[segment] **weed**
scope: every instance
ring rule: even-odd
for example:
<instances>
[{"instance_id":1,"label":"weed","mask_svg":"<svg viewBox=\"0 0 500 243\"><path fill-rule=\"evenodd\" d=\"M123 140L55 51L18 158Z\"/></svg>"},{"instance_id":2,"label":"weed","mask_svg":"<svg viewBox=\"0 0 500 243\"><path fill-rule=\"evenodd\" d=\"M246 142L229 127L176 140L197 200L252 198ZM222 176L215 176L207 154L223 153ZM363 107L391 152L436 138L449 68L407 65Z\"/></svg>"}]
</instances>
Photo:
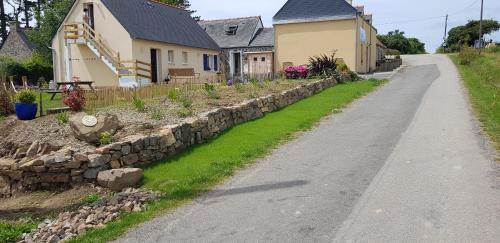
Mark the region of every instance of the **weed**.
<instances>
[{"instance_id":1,"label":"weed","mask_svg":"<svg viewBox=\"0 0 500 243\"><path fill-rule=\"evenodd\" d=\"M179 89L177 88L173 89L170 89L167 94L167 96L170 100L174 101L178 100L179 96Z\"/></svg>"},{"instance_id":2,"label":"weed","mask_svg":"<svg viewBox=\"0 0 500 243\"><path fill-rule=\"evenodd\" d=\"M163 112L158 110L155 110L151 115L151 119L156 120L162 120L165 116Z\"/></svg>"},{"instance_id":3,"label":"weed","mask_svg":"<svg viewBox=\"0 0 500 243\"><path fill-rule=\"evenodd\" d=\"M477 52L474 48L466 46L465 46L463 47L462 47L458 56L459 60L459 64L464 65L469 65L472 61L478 57L478 53Z\"/></svg>"},{"instance_id":4,"label":"weed","mask_svg":"<svg viewBox=\"0 0 500 243\"><path fill-rule=\"evenodd\" d=\"M149 129L153 129L154 127L152 124L148 123L144 123L140 126L144 129L149 130Z\"/></svg>"},{"instance_id":5,"label":"weed","mask_svg":"<svg viewBox=\"0 0 500 243\"><path fill-rule=\"evenodd\" d=\"M245 90L245 85L243 83L239 82L234 85L234 86L237 92L240 93L244 93L246 89Z\"/></svg>"},{"instance_id":6,"label":"weed","mask_svg":"<svg viewBox=\"0 0 500 243\"><path fill-rule=\"evenodd\" d=\"M90 194L86 196L86 197L81 200L81 204L88 205L86 204L91 204L98 201L100 198L101 197L97 194L93 193L94 194Z\"/></svg>"},{"instance_id":7,"label":"weed","mask_svg":"<svg viewBox=\"0 0 500 243\"><path fill-rule=\"evenodd\" d=\"M132 103L136 110L140 112L144 112L145 110L145 103L141 98L136 95L135 96L134 94Z\"/></svg>"},{"instance_id":8,"label":"weed","mask_svg":"<svg viewBox=\"0 0 500 243\"><path fill-rule=\"evenodd\" d=\"M65 124L69 122L69 116L68 112L61 112L63 113L58 113L55 118L56 118L57 121L61 124Z\"/></svg>"},{"instance_id":9,"label":"weed","mask_svg":"<svg viewBox=\"0 0 500 243\"><path fill-rule=\"evenodd\" d=\"M203 88L208 97L212 99L220 99L220 95L218 93L214 84L205 83Z\"/></svg>"},{"instance_id":10,"label":"weed","mask_svg":"<svg viewBox=\"0 0 500 243\"><path fill-rule=\"evenodd\" d=\"M99 143L101 145L107 145L112 143L113 141L113 137L111 133L107 132L104 132L100 134Z\"/></svg>"},{"instance_id":11,"label":"weed","mask_svg":"<svg viewBox=\"0 0 500 243\"><path fill-rule=\"evenodd\" d=\"M188 117L191 116L193 112L191 111L193 110L184 107L180 109L179 109L178 113L180 116L186 118L184 117Z\"/></svg>"},{"instance_id":12,"label":"weed","mask_svg":"<svg viewBox=\"0 0 500 243\"><path fill-rule=\"evenodd\" d=\"M182 96L180 100L181 103L183 108L190 109L192 106L193 102L190 98L186 96Z\"/></svg>"}]
</instances>

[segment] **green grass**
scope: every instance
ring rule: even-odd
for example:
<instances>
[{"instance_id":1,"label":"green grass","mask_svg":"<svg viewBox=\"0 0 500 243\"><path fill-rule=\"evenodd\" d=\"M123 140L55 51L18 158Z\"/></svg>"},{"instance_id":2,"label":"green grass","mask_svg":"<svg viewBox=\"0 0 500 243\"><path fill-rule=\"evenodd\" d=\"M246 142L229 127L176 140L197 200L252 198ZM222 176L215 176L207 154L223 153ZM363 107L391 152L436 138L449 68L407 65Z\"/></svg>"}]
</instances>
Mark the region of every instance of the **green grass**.
<instances>
[{"instance_id":1,"label":"green grass","mask_svg":"<svg viewBox=\"0 0 500 243\"><path fill-rule=\"evenodd\" d=\"M234 173L237 169L242 168L258 158L263 157L277 146L293 137L294 133L309 129L323 117L345 106L355 99L365 95L384 82L377 79L335 86L309 98L302 100L279 111L267 114L262 118L233 127L215 139L187 150L173 157L144 168L144 177L142 188L164 192L166 196L159 201L151 204L147 210L139 213L123 214L120 220L108 224L105 228L91 231L84 235L71 242L104 242L114 239L127 231L130 227L163 214L182 204L194 199L202 193L207 191L215 185Z\"/></svg>"},{"instance_id":2,"label":"green grass","mask_svg":"<svg viewBox=\"0 0 500 243\"><path fill-rule=\"evenodd\" d=\"M36 223L31 222L25 223L12 224L6 222L0 221L0 242L10 243L11 242L16 242L19 236L30 231L31 229L37 227Z\"/></svg>"},{"instance_id":3,"label":"green grass","mask_svg":"<svg viewBox=\"0 0 500 243\"><path fill-rule=\"evenodd\" d=\"M470 99L475 110L481 122L486 133L491 137L495 144L497 150L500 150L500 52L487 52L474 59L469 65L458 65L458 57L455 55L450 55L451 58L457 66L467 88L469 92Z\"/></svg>"},{"instance_id":4,"label":"green grass","mask_svg":"<svg viewBox=\"0 0 500 243\"><path fill-rule=\"evenodd\" d=\"M46 114L46 110L50 108L58 108L66 106L62 104L62 101L61 94L56 94L54 100L50 100L52 94L42 93L42 103L44 114ZM38 115L40 115L40 96L38 92L37 94L37 98L36 102L38 103Z\"/></svg>"}]
</instances>

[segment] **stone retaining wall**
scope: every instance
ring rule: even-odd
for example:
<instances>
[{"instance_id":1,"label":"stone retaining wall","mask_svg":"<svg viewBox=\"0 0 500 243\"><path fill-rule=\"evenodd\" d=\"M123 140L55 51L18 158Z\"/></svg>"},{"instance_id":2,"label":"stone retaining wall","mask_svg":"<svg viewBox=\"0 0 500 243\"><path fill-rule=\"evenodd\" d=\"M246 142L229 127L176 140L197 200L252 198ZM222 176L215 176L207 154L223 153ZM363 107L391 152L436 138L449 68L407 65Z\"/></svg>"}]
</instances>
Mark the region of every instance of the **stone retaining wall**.
<instances>
[{"instance_id":1,"label":"stone retaining wall","mask_svg":"<svg viewBox=\"0 0 500 243\"><path fill-rule=\"evenodd\" d=\"M332 79L328 79L304 85L277 94L250 100L235 106L221 108L200 114L196 117L187 119L179 124L165 126L156 133L149 135L133 135L113 144L98 148L93 151L76 151L71 148L67 148L26 161L3 160L0 164L0 195L10 195L12 191L21 190L35 190L43 188L67 187L72 184L87 181L95 182L100 171L125 167L135 167L164 159L195 144L199 144L218 136L223 131L237 124L262 117L266 113L282 108L321 91L335 85L336 81Z\"/></svg>"}]
</instances>

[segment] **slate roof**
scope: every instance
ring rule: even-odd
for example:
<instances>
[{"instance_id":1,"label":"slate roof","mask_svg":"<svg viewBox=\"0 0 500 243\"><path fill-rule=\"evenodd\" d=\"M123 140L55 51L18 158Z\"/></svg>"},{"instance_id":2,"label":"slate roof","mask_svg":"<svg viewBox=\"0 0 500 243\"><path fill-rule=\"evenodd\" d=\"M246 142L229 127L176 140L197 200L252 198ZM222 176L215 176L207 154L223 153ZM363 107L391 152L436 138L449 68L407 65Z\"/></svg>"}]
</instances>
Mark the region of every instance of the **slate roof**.
<instances>
[{"instance_id":1,"label":"slate roof","mask_svg":"<svg viewBox=\"0 0 500 243\"><path fill-rule=\"evenodd\" d=\"M199 24L217 43L221 48L227 48L248 47L254 37L254 35L261 25L261 19L258 15L253 17L248 17L216 20L200 21ZM229 26L236 26L237 24L238 28L235 35L227 35L226 31Z\"/></svg>"},{"instance_id":2,"label":"slate roof","mask_svg":"<svg viewBox=\"0 0 500 243\"><path fill-rule=\"evenodd\" d=\"M250 44L251 47L274 47L275 41L275 33L273 28L261 28L257 33L255 37Z\"/></svg>"},{"instance_id":3,"label":"slate roof","mask_svg":"<svg viewBox=\"0 0 500 243\"><path fill-rule=\"evenodd\" d=\"M220 50L217 44L197 23L188 12L182 9L151 1L145 0L101 0L107 9L111 12L126 30L132 38L155 41L186 46L201 48L205 49Z\"/></svg>"},{"instance_id":4,"label":"slate roof","mask_svg":"<svg viewBox=\"0 0 500 243\"><path fill-rule=\"evenodd\" d=\"M274 25L275 24L305 22L327 20L344 19L355 18L357 12L355 8L345 0L288 0L285 4L276 14L273 18Z\"/></svg>"}]
</instances>

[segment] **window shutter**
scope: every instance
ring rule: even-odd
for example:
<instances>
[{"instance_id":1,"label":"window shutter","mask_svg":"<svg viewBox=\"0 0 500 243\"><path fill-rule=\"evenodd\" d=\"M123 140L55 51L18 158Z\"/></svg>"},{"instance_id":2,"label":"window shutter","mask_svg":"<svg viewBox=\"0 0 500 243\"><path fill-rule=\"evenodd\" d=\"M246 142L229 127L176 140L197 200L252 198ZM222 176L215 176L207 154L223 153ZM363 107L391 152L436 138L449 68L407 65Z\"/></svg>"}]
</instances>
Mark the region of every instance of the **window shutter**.
<instances>
[{"instance_id":1,"label":"window shutter","mask_svg":"<svg viewBox=\"0 0 500 243\"><path fill-rule=\"evenodd\" d=\"M218 56L216 55L214 55L214 71L218 71Z\"/></svg>"},{"instance_id":2,"label":"window shutter","mask_svg":"<svg viewBox=\"0 0 500 243\"><path fill-rule=\"evenodd\" d=\"M208 54L204 54L203 57L204 70L207 71L211 70L210 69L209 64L209 58Z\"/></svg>"}]
</instances>

